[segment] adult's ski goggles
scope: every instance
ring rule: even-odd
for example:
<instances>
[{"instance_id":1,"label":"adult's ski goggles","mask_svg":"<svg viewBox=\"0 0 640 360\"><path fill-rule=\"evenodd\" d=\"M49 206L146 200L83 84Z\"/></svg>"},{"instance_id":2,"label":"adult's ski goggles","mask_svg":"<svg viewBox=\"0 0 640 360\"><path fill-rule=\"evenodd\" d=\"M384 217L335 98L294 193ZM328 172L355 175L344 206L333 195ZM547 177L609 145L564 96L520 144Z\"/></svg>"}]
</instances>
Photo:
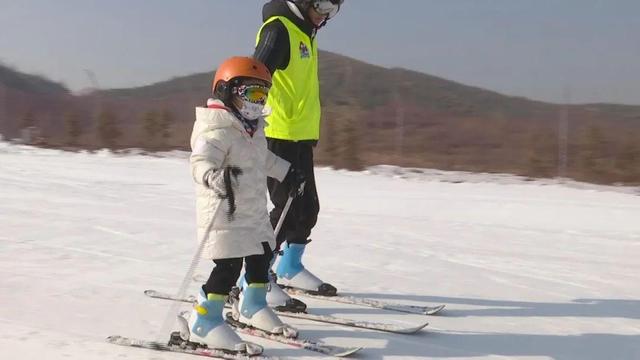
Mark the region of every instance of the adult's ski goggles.
<instances>
[{"instance_id":1,"label":"adult's ski goggles","mask_svg":"<svg viewBox=\"0 0 640 360\"><path fill-rule=\"evenodd\" d=\"M264 86L258 85L241 85L233 89L233 93L237 95L242 99L249 102L254 104L265 105L267 101L268 96L269 88Z\"/></svg>"},{"instance_id":2,"label":"adult's ski goggles","mask_svg":"<svg viewBox=\"0 0 640 360\"><path fill-rule=\"evenodd\" d=\"M328 18L333 18L339 11L342 4L344 0L315 0L312 5L315 11L319 14L325 16Z\"/></svg>"}]
</instances>

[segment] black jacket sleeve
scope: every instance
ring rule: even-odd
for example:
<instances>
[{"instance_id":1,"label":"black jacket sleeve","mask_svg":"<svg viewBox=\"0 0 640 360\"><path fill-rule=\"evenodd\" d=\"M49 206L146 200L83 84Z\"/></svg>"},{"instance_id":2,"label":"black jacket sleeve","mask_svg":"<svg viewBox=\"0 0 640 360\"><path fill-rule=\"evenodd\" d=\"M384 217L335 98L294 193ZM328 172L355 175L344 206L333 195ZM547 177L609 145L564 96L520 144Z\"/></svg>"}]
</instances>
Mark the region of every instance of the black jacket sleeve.
<instances>
[{"instance_id":1,"label":"black jacket sleeve","mask_svg":"<svg viewBox=\"0 0 640 360\"><path fill-rule=\"evenodd\" d=\"M265 64L272 74L277 70L283 70L288 67L290 56L290 42L288 33L285 27L281 22L276 20L270 23L264 27L261 33L259 42L255 49L253 58Z\"/></svg>"}]
</instances>

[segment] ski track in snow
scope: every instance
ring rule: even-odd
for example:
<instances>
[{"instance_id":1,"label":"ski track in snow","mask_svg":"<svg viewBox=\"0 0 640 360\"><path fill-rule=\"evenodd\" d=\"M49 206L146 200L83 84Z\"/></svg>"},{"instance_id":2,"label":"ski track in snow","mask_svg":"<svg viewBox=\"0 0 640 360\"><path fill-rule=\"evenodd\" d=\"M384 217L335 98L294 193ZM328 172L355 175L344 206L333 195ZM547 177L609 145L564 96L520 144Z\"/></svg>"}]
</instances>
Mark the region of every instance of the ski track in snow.
<instances>
[{"instance_id":1,"label":"ski track in snow","mask_svg":"<svg viewBox=\"0 0 640 360\"><path fill-rule=\"evenodd\" d=\"M571 182L560 184L551 180L523 181L517 177L381 167L362 173L316 169L322 210L305 262L309 268L347 294L416 305L447 304L441 316L428 317L431 326L412 337L289 319L302 335L340 345L365 346L358 359L479 359L640 360L640 197L638 188L607 187ZM158 333L171 308L185 309L189 306L150 299L141 293L149 287L174 293L178 288L196 248L194 194L185 153L171 153L166 158L137 155L70 153L0 143L0 347L6 359L193 359L193 356L120 347L104 343L104 337L115 334L163 341L168 335ZM399 324L417 324L425 317L308 299L312 313ZM247 338L266 346L269 355L316 360L324 356L253 338ZM211 265L201 260L196 273L209 274ZM188 292L194 294L199 284L192 282Z\"/></svg>"}]
</instances>

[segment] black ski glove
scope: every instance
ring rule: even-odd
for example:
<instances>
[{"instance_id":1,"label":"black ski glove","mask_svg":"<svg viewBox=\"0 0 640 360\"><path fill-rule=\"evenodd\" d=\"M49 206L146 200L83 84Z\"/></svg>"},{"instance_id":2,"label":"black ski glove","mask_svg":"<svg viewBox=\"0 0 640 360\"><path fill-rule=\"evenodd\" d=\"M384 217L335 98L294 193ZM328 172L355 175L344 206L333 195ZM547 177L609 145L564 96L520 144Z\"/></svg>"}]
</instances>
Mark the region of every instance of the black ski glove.
<instances>
[{"instance_id":1,"label":"black ski glove","mask_svg":"<svg viewBox=\"0 0 640 360\"><path fill-rule=\"evenodd\" d=\"M294 197L299 197L303 195L306 181L306 177L304 173L292 165L283 181L283 182L289 189L289 196Z\"/></svg>"}]
</instances>

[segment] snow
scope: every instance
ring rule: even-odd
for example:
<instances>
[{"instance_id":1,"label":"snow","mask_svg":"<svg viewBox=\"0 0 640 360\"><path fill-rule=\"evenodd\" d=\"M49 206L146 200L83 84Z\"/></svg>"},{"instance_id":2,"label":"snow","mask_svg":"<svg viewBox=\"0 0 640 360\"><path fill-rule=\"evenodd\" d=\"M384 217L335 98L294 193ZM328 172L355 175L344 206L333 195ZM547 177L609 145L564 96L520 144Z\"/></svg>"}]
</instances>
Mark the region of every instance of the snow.
<instances>
[{"instance_id":1,"label":"snow","mask_svg":"<svg viewBox=\"0 0 640 360\"><path fill-rule=\"evenodd\" d=\"M428 317L431 326L414 336L388 334L288 319L305 337L321 339L334 344L366 346L357 359L557 359L561 360L640 359L640 193L637 188L610 187L551 180L530 180L506 175L454 173L431 170L376 167L360 173L317 168L322 210L305 263L322 278L335 284L343 293L412 304L447 304L441 316ZM190 356L121 347L105 343L105 337L116 334L158 340L168 337L161 329L177 304L145 297L142 290L153 289L175 293L179 288L196 249L194 192L185 153L167 153L160 157L134 152L118 155L106 151L73 153L0 143L0 347L3 359L194 359ZM313 313L400 324L417 324L426 317L307 299ZM267 346L269 355L319 359L321 355L254 338L247 338ZM196 272L205 275L211 268L207 261L201 261ZM200 285L192 281L189 294Z\"/></svg>"}]
</instances>

